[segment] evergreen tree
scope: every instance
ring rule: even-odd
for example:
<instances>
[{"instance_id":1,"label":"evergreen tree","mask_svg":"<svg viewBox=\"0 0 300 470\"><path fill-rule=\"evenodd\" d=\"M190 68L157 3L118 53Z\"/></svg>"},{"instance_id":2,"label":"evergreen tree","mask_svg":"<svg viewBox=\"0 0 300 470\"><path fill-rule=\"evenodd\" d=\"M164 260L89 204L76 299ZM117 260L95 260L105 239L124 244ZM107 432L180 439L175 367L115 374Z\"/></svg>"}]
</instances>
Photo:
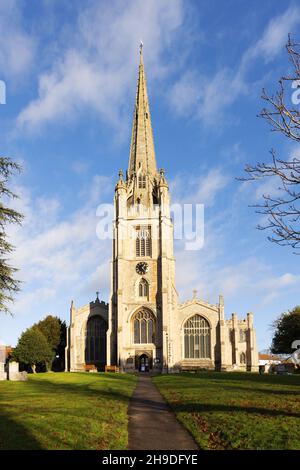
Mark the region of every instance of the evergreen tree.
<instances>
[{"instance_id":1,"label":"evergreen tree","mask_svg":"<svg viewBox=\"0 0 300 470\"><path fill-rule=\"evenodd\" d=\"M13 353L13 359L14 359L25 364L30 365L34 373L36 372L36 368L37 364L43 364L48 368L53 356L53 352L52 352L47 340L41 331L35 326L30 328L23 332Z\"/></svg>"},{"instance_id":2,"label":"evergreen tree","mask_svg":"<svg viewBox=\"0 0 300 470\"><path fill-rule=\"evenodd\" d=\"M275 331L274 336L272 342L272 352L276 354L281 353L293 353L294 351L291 347L293 340L300 340L300 306L296 306L293 310L284 313L273 323L273 327Z\"/></svg>"},{"instance_id":3,"label":"evergreen tree","mask_svg":"<svg viewBox=\"0 0 300 470\"><path fill-rule=\"evenodd\" d=\"M66 325L64 321L57 317L49 315L35 325L45 336L50 347L53 352L52 364L55 370L62 370L64 367L64 355L66 343Z\"/></svg>"},{"instance_id":4,"label":"evergreen tree","mask_svg":"<svg viewBox=\"0 0 300 470\"><path fill-rule=\"evenodd\" d=\"M9 309L6 303L13 301L13 296L19 289L19 281L14 278L14 276L16 269L9 264L8 259L9 254L13 251L13 246L7 239L6 229L7 225L14 223L20 223L23 217L24 216L7 205L8 200L18 197L8 188L7 184L12 175L17 171L20 171L20 166L7 157L0 157L0 311L7 313L9 313Z\"/></svg>"},{"instance_id":5,"label":"evergreen tree","mask_svg":"<svg viewBox=\"0 0 300 470\"><path fill-rule=\"evenodd\" d=\"M57 317L51 316L53 315L49 315L35 325L44 335L46 338L49 345L53 351L57 351L56 350L60 341L61 329L61 320Z\"/></svg>"}]
</instances>

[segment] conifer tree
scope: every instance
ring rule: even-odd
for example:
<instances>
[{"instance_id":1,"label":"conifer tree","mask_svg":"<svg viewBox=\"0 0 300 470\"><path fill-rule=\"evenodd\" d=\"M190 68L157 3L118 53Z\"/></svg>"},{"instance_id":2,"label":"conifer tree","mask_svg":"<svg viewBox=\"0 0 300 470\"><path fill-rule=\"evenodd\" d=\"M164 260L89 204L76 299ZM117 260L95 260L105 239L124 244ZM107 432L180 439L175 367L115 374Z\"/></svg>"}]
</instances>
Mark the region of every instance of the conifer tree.
<instances>
[{"instance_id":1,"label":"conifer tree","mask_svg":"<svg viewBox=\"0 0 300 470\"><path fill-rule=\"evenodd\" d=\"M292 344L294 340L300 340L300 306L296 306L294 309L284 313L273 323L274 333L272 344L272 353L293 353Z\"/></svg>"},{"instance_id":2,"label":"conifer tree","mask_svg":"<svg viewBox=\"0 0 300 470\"><path fill-rule=\"evenodd\" d=\"M34 326L23 332L13 353L13 358L20 362L30 365L34 373L36 372L36 368L37 364L43 364L46 366L46 370L48 369L53 357L53 353L45 337L41 331L35 326Z\"/></svg>"},{"instance_id":3,"label":"conifer tree","mask_svg":"<svg viewBox=\"0 0 300 470\"><path fill-rule=\"evenodd\" d=\"M0 157L0 311L7 313L11 312L7 304L13 300L13 295L20 290L20 281L15 279L15 272L18 270L9 264L9 256L12 252L14 248L12 244L8 240L6 230L8 225L13 224L20 224L23 217L23 215L12 208L8 205L8 201L17 197L8 187L8 182L15 173L20 171L20 166L7 157Z\"/></svg>"}]
</instances>

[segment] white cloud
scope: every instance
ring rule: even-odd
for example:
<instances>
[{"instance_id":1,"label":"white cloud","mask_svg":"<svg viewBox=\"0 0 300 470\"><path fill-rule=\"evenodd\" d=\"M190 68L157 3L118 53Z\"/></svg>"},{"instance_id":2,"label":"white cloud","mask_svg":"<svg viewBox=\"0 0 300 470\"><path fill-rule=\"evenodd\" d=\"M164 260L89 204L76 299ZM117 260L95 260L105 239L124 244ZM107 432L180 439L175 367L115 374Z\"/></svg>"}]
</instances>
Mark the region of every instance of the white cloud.
<instances>
[{"instance_id":1,"label":"white cloud","mask_svg":"<svg viewBox=\"0 0 300 470\"><path fill-rule=\"evenodd\" d=\"M43 315L44 304L48 302L56 309L58 302L65 302L72 298L91 297L91 289L101 291L103 295L107 295L111 240L98 240L96 233L96 228L98 221L96 214L97 203L104 202L107 194L113 193L113 187L109 178L95 175L81 200L85 201L79 209L64 219L59 218L62 203L53 198L33 198L29 191L23 188L16 189L23 197L15 202L19 205L14 207L22 212L26 216L22 227L11 227L10 233L11 241L17 247L12 256L12 264L19 268L18 277L23 283L21 292L17 297L12 309L13 313L23 316L35 314ZM106 182L96 194L93 188L99 181Z\"/></svg>"},{"instance_id":2,"label":"white cloud","mask_svg":"<svg viewBox=\"0 0 300 470\"><path fill-rule=\"evenodd\" d=\"M180 78L174 85L171 89L169 96L170 103L178 114L184 116L187 114L190 114L192 108L197 107L202 94L201 92L202 84L200 78L194 72L188 71L180 77Z\"/></svg>"},{"instance_id":3,"label":"white cloud","mask_svg":"<svg viewBox=\"0 0 300 470\"><path fill-rule=\"evenodd\" d=\"M10 241L14 244L16 248L11 257L11 264L20 269L15 276L22 281L21 290L17 295L14 302L11 306L13 317L8 316L3 320L1 331L7 342L15 343L18 335L24 330L50 313L57 315L68 321L68 312L71 299L75 300L75 305L80 306L95 298L95 292L99 289L101 299L108 300L110 275L109 270L109 263L111 256L111 239L101 240L96 236L96 228L99 220L96 216L96 211L98 204L112 200L113 192L113 178L95 174L84 189L78 194L79 208L65 217L64 200L55 198L34 197L29 188L23 187L12 188L21 198L13 201L14 208L24 214L25 218L21 227L13 226L9 228Z\"/></svg>"},{"instance_id":4,"label":"white cloud","mask_svg":"<svg viewBox=\"0 0 300 470\"><path fill-rule=\"evenodd\" d=\"M290 273L286 273L276 278L267 279L261 287L264 288L270 288L276 291L281 288L285 288L285 287L294 285L300 282L300 275L295 275Z\"/></svg>"},{"instance_id":5,"label":"white cloud","mask_svg":"<svg viewBox=\"0 0 300 470\"><path fill-rule=\"evenodd\" d=\"M218 193L223 190L230 181L230 176L220 167L216 167L204 172L199 175L194 175L194 176L183 174L177 174L174 179L170 183L170 188L171 192L174 196L171 202L178 203L203 204L206 206L213 206Z\"/></svg>"},{"instance_id":6,"label":"white cloud","mask_svg":"<svg viewBox=\"0 0 300 470\"><path fill-rule=\"evenodd\" d=\"M0 3L0 29L1 33L0 50L0 66L2 77L8 79L23 76L28 70L34 59L36 48L35 38L27 32L26 32L22 23L22 18L18 3L16 0L2 0Z\"/></svg>"},{"instance_id":7,"label":"white cloud","mask_svg":"<svg viewBox=\"0 0 300 470\"><path fill-rule=\"evenodd\" d=\"M248 90L248 86L240 74L226 68L222 68L212 77L206 77L192 73L187 73L180 78L171 89L170 96L170 103L180 115L189 115L193 118L199 119L205 125L213 125L217 128L223 120L223 112L229 106L242 94L246 94Z\"/></svg>"},{"instance_id":8,"label":"white cloud","mask_svg":"<svg viewBox=\"0 0 300 470\"><path fill-rule=\"evenodd\" d=\"M236 68L231 69L224 67L219 70L212 76L204 76L191 70L186 71L172 87L170 95L170 103L178 114L198 118L203 124L216 127L224 120L224 111L241 96L247 94L253 85L249 82L248 75L249 70L253 65L254 61L261 58L268 62L272 59L279 53L282 52L287 39L288 35L300 22L300 9L294 6L287 9L282 15L272 18L263 33L260 39L246 50ZM227 114L226 121L230 120Z\"/></svg>"},{"instance_id":9,"label":"white cloud","mask_svg":"<svg viewBox=\"0 0 300 470\"><path fill-rule=\"evenodd\" d=\"M287 41L288 34L293 32L295 28L300 22L300 9L294 5L289 7L283 14L271 19L264 32L261 38L256 42L254 46L250 47L243 57L243 62L245 63L250 60L253 60L259 57L263 57L267 61L271 60L282 51L284 46Z\"/></svg>"},{"instance_id":10,"label":"white cloud","mask_svg":"<svg viewBox=\"0 0 300 470\"><path fill-rule=\"evenodd\" d=\"M144 42L148 66L154 76L165 73L165 68L161 55L162 50L166 47L183 19L182 0L173 0L171 9L169 3L160 1L146 2L139 0L134 2L130 2L122 9L119 2L99 3L95 1L79 14L77 28L72 38L72 43L65 53L54 62L51 70L40 75L38 97L30 103L20 113L18 117L18 125L22 128L32 131L55 119L68 119L76 117L76 112L84 106L90 107L97 111L104 120L120 125L122 110L129 91L136 75L136 67L138 59L138 44L142 37Z\"/></svg>"},{"instance_id":11,"label":"white cloud","mask_svg":"<svg viewBox=\"0 0 300 470\"><path fill-rule=\"evenodd\" d=\"M262 203L262 196L271 197L277 197L281 195L282 197L283 193L281 188L280 190L280 179L278 178L266 178L256 184L256 188L254 192L253 191L253 182L251 190L252 189L251 193L256 201Z\"/></svg>"},{"instance_id":12,"label":"white cloud","mask_svg":"<svg viewBox=\"0 0 300 470\"><path fill-rule=\"evenodd\" d=\"M215 124L220 112L230 105L236 100L238 96L247 91L247 85L243 80L239 73L235 74L231 71L227 69L222 69L211 79L207 81L206 85L203 90L202 101L198 111L198 117L203 120L208 124Z\"/></svg>"},{"instance_id":13,"label":"white cloud","mask_svg":"<svg viewBox=\"0 0 300 470\"><path fill-rule=\"evenodd\" d=\"M218 294L224 294L225 304L231 304L235 310L238 304L244 304L247 299L246 309L263 314L265 305L271 305L274 300L283 298L296 293L300 280L300 276L289 272L275 274L272 265L265 260L245 254L244 258L240 257L236 263L233 258L225 261L226 248L219 236L215 236L212 229L215 225L215 221L209 221L211 226L208 232L204 249L199 251L189 252L179 248L176 252L176 273L177 287L181 301L191 298L193 289L198 289L198 297L212 303L216 303L218 299ZM277 311L276 303L273 307L273 319ZM227 250L235 250L235 245L229 247L227 244ZM265 328L266 319L260 319ZM226 316L231 312L226 307ZM220 226L221 231L226 227ZM237 312L242 315L246 312ZM244 293L243 298L240 293Z\"/></svg>"},{"instance_id":14,"label":"white cloud","mask_svg":"<svg viewBox=\"0 0 300 470\"><path fill-rule=\"evenodd\" d=\"M298 143L297 141L297 143L293 143L293 144L289 146L288 152L288 156L287 160L289 161L293 161L295 158L300 160L300 147Z\"/></svg>"},{"instance_id":15,"label":"white cloud","mask_svg":"<svg viewBox=\"0 0 300 470\"><path fill-rule=\"evenodd\" d=\"M217 194L224 189L224 187L230 182L230 177L220 168L211 168L205 176L205 177L198 180L199 187L197 192L196 197L199 202L203 203L207 206L213 206Z\"/></svg>"}]
</instances>

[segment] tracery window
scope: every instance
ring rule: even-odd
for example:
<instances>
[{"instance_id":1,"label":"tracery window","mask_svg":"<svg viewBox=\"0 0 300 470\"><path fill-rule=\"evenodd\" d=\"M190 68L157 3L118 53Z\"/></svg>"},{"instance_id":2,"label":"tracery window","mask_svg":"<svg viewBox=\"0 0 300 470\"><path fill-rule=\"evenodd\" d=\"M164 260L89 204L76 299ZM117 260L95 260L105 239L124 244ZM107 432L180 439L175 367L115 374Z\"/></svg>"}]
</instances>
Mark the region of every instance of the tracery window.
<instances>
[{"instance_id":1,"label":"tracery window","mask_svg":"<svg viewBox=\"0 0 300 470\"><path fill-rule=\"evenodd\" d=\"M102 317L98 316L94 316L89 319L87 324L86 345L86 350L85 354L86 362L90 362L97 361L105 362L106 346L106 334L107 326L105 321Z\"/></svg>"},{"instance_id":2,"label":"tracery window","mask_svg":"<svg viewBox=\"0 0 300 470\"><path fill-rule=\"evenodd\" d=\"M151 256L152 241L151 238L151 227L149 226L137 226L136 229L136 257L140 257Z\"/></svg>"},{"instance_id":3,"label":"tracery window","mask_svg":"<svg viewBox=\"0 0 300 470\"><path fill-rule=\"evenodd\" d=\"M155 319L153 314L149 311L144 309L137 312L135 316L133 321L134 325L134 343L139 344L154 343L155 335Z\"/></svg>"},{"instance_id":4,"label":"tracery window","mask_svg":"<svg viewBox=\"0 0 300 470\"><path fill-rule=\"evenodd\" d=\"M209 324L206 319L201 316L197 314L187 320L184 325L184 358L211 358L211 333Z\"/></svg>"}]
</instances>

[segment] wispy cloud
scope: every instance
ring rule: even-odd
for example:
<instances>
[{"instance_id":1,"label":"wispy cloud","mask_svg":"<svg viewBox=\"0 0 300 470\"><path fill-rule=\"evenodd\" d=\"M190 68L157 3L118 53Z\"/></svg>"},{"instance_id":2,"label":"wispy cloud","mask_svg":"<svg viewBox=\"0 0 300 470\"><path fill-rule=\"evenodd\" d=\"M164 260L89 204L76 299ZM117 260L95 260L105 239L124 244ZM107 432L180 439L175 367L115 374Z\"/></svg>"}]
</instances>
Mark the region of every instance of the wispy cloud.
<instances>
[{"instance_id":1,"label":"wispy cloud","mask_svg":"<svg viewBox=\"0 0 300 470\"><path fill-rule=\"evenodd\" d=\"M213 203L218 197L222 197L226 186L230 180L230 174L226 173L220 168L213 168L205 175L196 175L187 179L184 175L180 175L171 183L171 193L175 197L175 201L192 202L199 202L199 194L203 193L211 204L212 211L205 211L205 239L203 248L198 251L185 251L183 242L175 242L176 270L177 287L181 301L192 297L192 289L197 289L199 297L212 303L216 303L218 294L222 293L225 297L225 302L234 308L236 304L244 304L240 294L244 291L247 302L247 311L252 310L258 314L263 312L274 301L287 295L294 295L297 291L300 279L298 275L288 270L279 271L272 265L272 261L262 256L254 245L252 251L238 251L239 255L237 260L234 254L239 249L238 240L233 236L233 232L238 232L241 239L245 236L241 227L244 220L241 216L241 206L236 204L242 199L248 202L256 199L255 192L245 183L239 186L232 192L231 205L223 208ZM266 327L267 318L256 318ZM273 314L277 312L275 304ZM246 313L242 311L237 313L244 315ZM226 315L230 313L226 307Z\"/></svg>"},{"instance_id":2,"label":"wispy cloud","mask_svg":"<svg viewBox=\"0 0 300 470\"><path fill-rule=\"evenodd\" d=\"M288 34L293 32L299 23L300 21L300 9L296 5L292 5L282 14L276 17L272 18L263 33L262 37L252 46L246 51L242 59L242 65L247 68L247 63L261 57L266 61L270 61L281 52L284 45L286 43Z\"/></svg>"},{"instance_id":3,"label":"wispy cloud","mask_svg":"<svg viewBox=\"0 0 300 470\"><path fill-rule=\"evenodd\" d=\"M223 122L225 110L236 101L239 97L248 94L253 85L248 77L248 72L254 64L256 60L261 59L267 62L273 59L282 51L289 32L293 31L300 21L300 9L295 6L291 6L282 14L271 19L260 38L253 44L248 47L245 51L236 67L232 69L224 67L216 71L214 75L210 76L201 75L195 71L191 70L187 70L173 86L169 97L171 105L180 115L188 116L199 119L202 123L209 126L219 124ZM227 121L231 120L227 116Z\"/></svg>"},{"instance_id":4,"label":"wispy cloud","mask_svg":"<svg viewBox=\"0 0 300 470\"><path fill-rule=\"evenodd\" d=\"M170 187L171 191L174 196L173 202L196 204L203 204L208 207L214 205L217 196L231 180L230 175L220 167L214 167L209 170L201 172L197 175L177 174L170 182Z\"/></svg>"},{"instance_id":5,"label":"wispy cloud","mask_svg":"<svg viewBox=\"0 0 300 470\"><path fill-rule=\"evenodd\" d=\"M173 0L171 9L167 2L154 1L150 3L139 0L127 3L122 9L119 2L99 3L95 1L79 13L76 32L65 52L54 60L51 70L43 72L39 78L38 97L27 105L18 115L18 126L24 130L33 131L54 120L74 118L78 110L86 106L97 111L102 118L119 126L126 95L131 88L138 58L138 44L142 37L147 53L147 63L153 75L165 74L165 66L161 54L182 22L184 17L181 0Z\"/></svg>"},{"instance_id":6,"label":"wispy cloud","mask_svg":"<svg viewBox=\"0 0 300 470\"><path fill-rule=\"evenodd\" d=\"M0 3L0 29L1 33L0 50L0 62L1 78L10 79L15 79L28 73L28 71L35 57L36 49L36 41L33 35L28 33L25 29L22 20L22 16L17 0L2 0Z\"/></svg>"},{"instance_id":7,"label":"wispy cloud","mask_svg":"<svg viewBox=\"0 0 300 470\"><path fill-rule=\"evenodd\" d=\"M83 204L74 212L67 217L61 218L60 213L62 203L53 198L34 198L28 189L20 188L15 189L23 197L15 202L15 208L26 216L22 227L11 227L10 234L12 242L16 247L12 257L12 264L19 268L18 277L23 282L22 293L18 296L12 309L13 313L23 316L29 314L43 315L43 307L50 299L55 309L59 301L67 301L73 297L91 296L91 292L98 290L101 284L102 294L107 293L109 282L109 264L111 240L98 240L96 233L96 228L98 221L96 214L97 203L107 202L107 196L113 192L112 179L95 175L82 198ZM105 185L100 185L101 191L95 192L93 188L98 185L100 180L105 181Z\"/></svg>"}]
</instances>

